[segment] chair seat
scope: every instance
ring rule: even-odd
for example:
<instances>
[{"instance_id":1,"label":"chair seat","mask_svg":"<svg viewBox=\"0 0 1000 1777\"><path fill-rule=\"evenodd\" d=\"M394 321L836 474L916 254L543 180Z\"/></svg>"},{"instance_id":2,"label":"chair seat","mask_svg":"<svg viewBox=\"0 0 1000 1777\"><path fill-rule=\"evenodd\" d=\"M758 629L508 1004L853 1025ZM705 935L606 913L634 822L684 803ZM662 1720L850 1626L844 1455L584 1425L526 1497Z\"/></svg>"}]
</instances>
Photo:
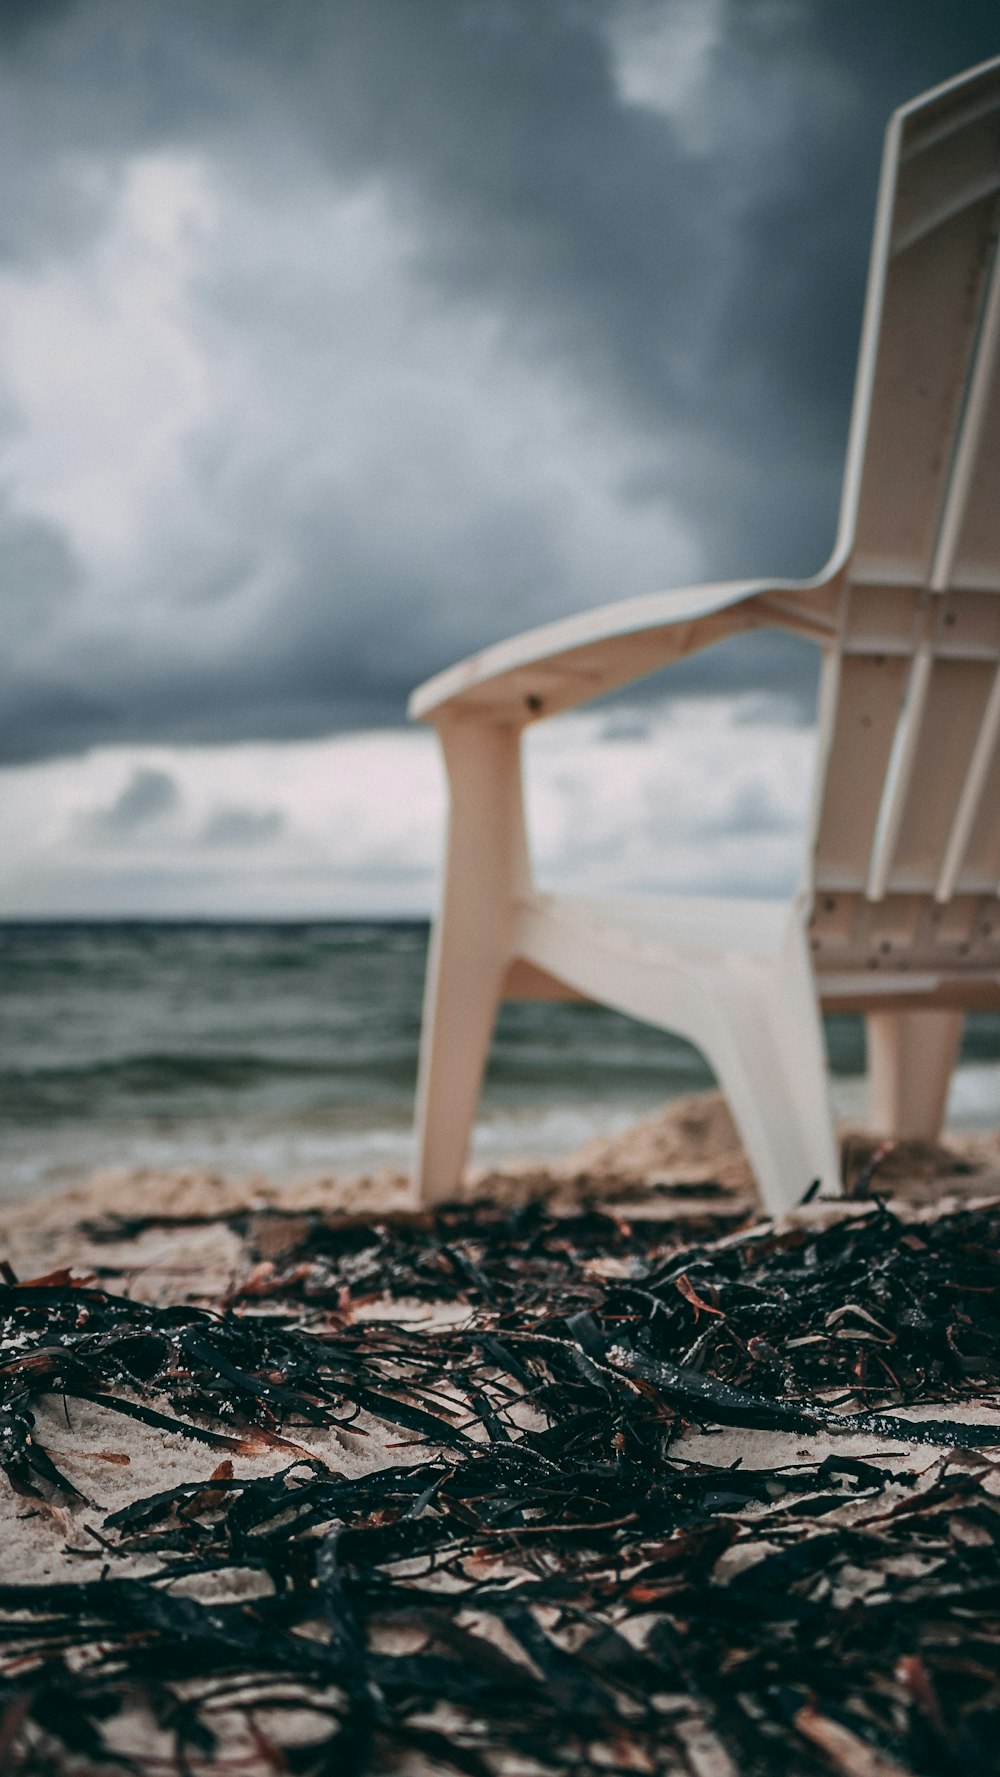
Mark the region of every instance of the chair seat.
<instances>
[{"instance_id":1,"label":"chair seat","mask_svg":"<svg viewBox=\"0 0 1000 1777\"><path fill-rule=\"evenodd\" d=\"M610 939L616 937L633 949L688 954L707 961L714 955L774 956L782 947L796 903L786 899L651 896L598 897L536 894L526 900L523 907Z\"/></svg>"},{"instance_id":2,"label":"chair seat","mask_svg":"<svg viewBox=\"0 0 1000 1777\"><path fill-rule=\"evenodd\" d=\"M563 928L575 938L659 965L668 960L680 965L729 967L735 958L775 961L780 955L801 905L795 901L757 898L644 896L598 897L538 893L522 901L515 930L528 953L538 928ZM845 967L813 955L817 994L824 1011L867 1011L894 1004L902 1009L931 1008L1000 1011L1000 969L986 974L978 961L964 967L955 959L929 967Z\"/></svg>"}]
</instances>

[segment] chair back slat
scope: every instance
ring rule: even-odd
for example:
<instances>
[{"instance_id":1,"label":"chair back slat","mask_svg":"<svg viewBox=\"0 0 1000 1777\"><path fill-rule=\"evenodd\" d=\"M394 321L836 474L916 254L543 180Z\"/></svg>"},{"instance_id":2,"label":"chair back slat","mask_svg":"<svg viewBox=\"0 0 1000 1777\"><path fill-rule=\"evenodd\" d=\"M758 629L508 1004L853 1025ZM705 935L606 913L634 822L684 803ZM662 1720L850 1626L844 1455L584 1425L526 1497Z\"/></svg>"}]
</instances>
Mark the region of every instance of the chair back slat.
<instances>
[{"instance_id":1,"label":"chair back slat","mask_svg":"<svg viewBox=\"0 0 1000 1777\"><path fill-rule=\"evenodd\" d=\"M836 710L816 848L816 886L862 891L866 885L882 793L909 673L910 661L904 654L846 654L841 661Z\"/></svg>"},{"instance_id":2,"label":"chair back slat","mask_svg":"<svg viewBox=\"0 0 1000 1777\"><path fill-rule=\"evenodd\" d=\"M959 883L979 884L993 883L996 892L1000 893L1000 741L994 729L982 786L958 878Z\"/></svg>"},{"instance_id":3,"label":"chair back slat","mask_svg":"<svg viewBox=\"0 0 1000 1777\"><path fill-rule=\"evenodd\" d=\"M959 799L969 774L969 768L995 672L988 663L936 659L932 666L910 786L894 849L894 855L886 886L899 890L910 888L937 894L942 861Z\"/></svg>"},{"instance_id":4,"label":"chair back slat","mask_svg":"<svg viewBox=\"0 0 1000 1777\"><path fill-rule=\"evenodd\" d=\"M949 576L951 585L977 590L1000 591L1000 373L1000 253L994 252L991 283L978 344L974 378L967 410L967 437L971 445L968 478Z\"/></svg>"},{"instance_id":5,"label":"chair back slat","mask_svg":"<svg viewBox=\"0 0 1000 1777\"><path fill-rule=\"evenodd\" d=\"M982 309L985 283L984 248L993 231L997 200L990 198L960 213L892 258L887 279L853 555L856 578L907 585L929 585Z\"/></svg>"},{"instance_id":6,"label":"chair back slat","mask_svg":"<svg viewBox=\"0 0 1000 1777\"><path fill-rule=\"evenodd\" d=\"M1000 799L991 802L987 793L991 777L1000 767L1000 668L1000 664L990 669L990 687L979 713L978 725L967 772L956 797L934 896L941 903L950 899L964 865L967 872L997 882L1000 890L995 858L991 869L989 850L982 856L982 843L994 836L1000 848L1000 823L994 818Z\"/></svg>"}]
</instances>

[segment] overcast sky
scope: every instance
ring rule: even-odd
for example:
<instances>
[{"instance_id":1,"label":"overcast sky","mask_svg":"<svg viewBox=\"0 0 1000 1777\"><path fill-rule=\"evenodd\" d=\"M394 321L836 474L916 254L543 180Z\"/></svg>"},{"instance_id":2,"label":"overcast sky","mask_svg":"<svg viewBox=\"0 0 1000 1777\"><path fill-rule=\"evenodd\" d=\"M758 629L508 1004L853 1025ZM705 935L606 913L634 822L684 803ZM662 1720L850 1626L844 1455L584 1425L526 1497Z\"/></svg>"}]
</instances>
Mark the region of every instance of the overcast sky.
<instances>
[{"instance_id":1,"label":"overcast sky","mask_svg":"<svg viewBox=\"0 0 1000 1777\"><path fill-rule=\"evenodd\" d=\"M816 571L832 544L882 131L891 107L1000 49L994 0L171 0L0 0L0 572L4 609L0 709L0 910L18 913L318 913L423 911L430 903L442 805L430 737L403 730L405 695L420 678L510 631L613 598L707 577ZM538 737L534 832L551 880L651 887L775 890L791 886L809 763L810 653L788 641L764 639L687 663L672 701L623 721L595 714Z\"/></svg>"}]
</instances>

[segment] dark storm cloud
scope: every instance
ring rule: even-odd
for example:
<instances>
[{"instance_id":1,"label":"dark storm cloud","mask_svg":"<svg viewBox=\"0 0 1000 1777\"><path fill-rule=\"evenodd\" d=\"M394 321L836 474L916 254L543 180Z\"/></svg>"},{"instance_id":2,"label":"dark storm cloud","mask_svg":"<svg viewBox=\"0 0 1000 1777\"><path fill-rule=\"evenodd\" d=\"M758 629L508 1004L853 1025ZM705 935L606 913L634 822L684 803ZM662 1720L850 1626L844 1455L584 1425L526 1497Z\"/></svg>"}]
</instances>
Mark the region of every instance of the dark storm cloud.
<instances>
[{"instance_id":1,"label":"dark storm cloud","mask_svg":"<svg viewBox=\"0 0 1000 1777\"><path fill-rule=\"evenodd\" d=\"M109 807L94 812L86 821L88 831L93 837L103 839L127 836L175 811L180 805L180 793L172 776L163 770L146 767L136 769L116 799Z\"/></svg>"},{"instance_id":2,"label":"dark storm cloud","mask_svg":"<svg viewBox=\"0 0 1000 1777\"><path fill-rule=\"evenodd\" d=\"M9 503L0 494L0 560L3 564L3 621L7 646L16 648L47 628L59 607L64 604L79 583L80 571L65 537L56 526L34 515L10 511Z\"/></svg>"},{"instance_id":3,"label":"dark storm cloud","mask_svg":"<svg viewBox=\"0 0 1000 1777\"><path fill-rule=\"evenodd\" d=\"M32 758L107 741L293 737L401 720L406 692L423 675L514 628L697 572L708 576L815 571L832 543L882 128L893 105L1000 48L995 7L966 0L934 9L885 0L711 0L429 0L283 0L166 0L138 9L124 0L0 3L4 180L0 258L16 272L70 278L111 229L133 158L160 154L205 164L229 206L187 282L188 324L207 365L249 364L244 384L224 385L190 423L180 481L150 513L129 563L96 567L72 532L7 488L8 582L16 620L0 695L0 744L8 758ZM810 651L779 637L687 662L675 684L688 692L769 687L807 703L815 671ZM631 98L621 68L659 40L669 75L671 45L717 17L687 99ZM395 230L399 243L355 300L351 266ZM14 452L33 415L2 395L0 415ZM329 206L355 197L363 222L338 235Z\"/></svg>"},{"instance_id":4,"label":"dark storm cloud","mask_svg":"<svg viewBox=\"0 0 1000 1777\"><path fill-rule=\"evenodd\" d=\"M73 0L0 0L0 46L9 53L37 33L39 29L65 14L73 4Z\"/></svg>"}]
</instances>

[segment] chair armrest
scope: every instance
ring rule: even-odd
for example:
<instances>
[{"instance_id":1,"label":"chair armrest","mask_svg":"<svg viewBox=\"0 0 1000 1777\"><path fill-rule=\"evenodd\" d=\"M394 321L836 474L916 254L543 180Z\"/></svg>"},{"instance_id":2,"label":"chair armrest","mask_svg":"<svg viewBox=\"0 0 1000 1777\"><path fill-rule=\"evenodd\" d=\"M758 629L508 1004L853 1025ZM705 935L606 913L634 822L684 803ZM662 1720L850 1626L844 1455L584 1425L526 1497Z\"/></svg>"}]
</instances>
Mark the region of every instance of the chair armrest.
<instances>
[{"instance_id":1,"label":"chair armrest","mask_svg":"<svg viewBox=\"0 0 1000 1777\"><path fill-rule=\"evenodd\" d=\"M410 718L435 722L452 714L524 724L569 709L651 673L670 662L738 632L766 626L787 627L819 641L831 640L834 626L823 601L795 602L798 596L826 591L821 581L754 581L709 584L645 595L603 606L542 626L489 647L425 681L412 694L408 707Z\"/></svg>"}]
</instances>

